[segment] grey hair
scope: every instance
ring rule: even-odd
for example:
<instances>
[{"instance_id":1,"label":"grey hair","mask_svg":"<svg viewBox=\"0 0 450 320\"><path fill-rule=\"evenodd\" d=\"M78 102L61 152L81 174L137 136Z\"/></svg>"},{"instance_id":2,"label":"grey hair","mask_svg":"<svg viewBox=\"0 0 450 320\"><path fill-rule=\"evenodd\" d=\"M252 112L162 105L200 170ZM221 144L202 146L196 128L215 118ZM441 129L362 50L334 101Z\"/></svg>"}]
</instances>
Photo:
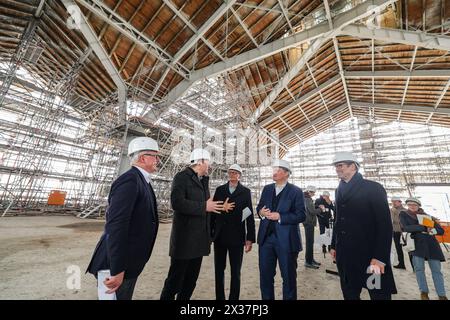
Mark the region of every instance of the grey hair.
<instances>
[{"instance_id":1,"label":"grey hair","mask_svg":"<svg viewBox=\"0 0 450 320\"><path fill-rule=\"evenodd\" d=\"M130 164L132 165L138 161L139 157L142 153L142 151L138 152L136 152L131 155L130 154L129 160L130 158Z\"/></svg>"},{"instance_id":2,"label":"grey hair","mask_svg":"<svg viewBox=\"0 0 450 320\"><path fill-rule=\"evenodd\" d=\"M288 179L290 177L291 173L291 171L283 167L278 167L280 168L284 171L287 172L288 176Z\"/></svg>"}]
</instances>

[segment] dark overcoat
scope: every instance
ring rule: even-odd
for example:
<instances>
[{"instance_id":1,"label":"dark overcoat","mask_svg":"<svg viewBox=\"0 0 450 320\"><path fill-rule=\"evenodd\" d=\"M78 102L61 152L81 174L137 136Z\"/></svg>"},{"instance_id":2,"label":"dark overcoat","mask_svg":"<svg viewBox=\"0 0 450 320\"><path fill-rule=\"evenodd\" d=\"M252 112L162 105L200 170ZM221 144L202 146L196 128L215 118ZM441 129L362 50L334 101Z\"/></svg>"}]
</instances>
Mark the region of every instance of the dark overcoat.
<instances>
[{"instance_id":1,"label":"dark overcoat","mask_svg":"<svg viewBox=\"0 0 450 320\"><path fill-rule=\"evenodd\" d=\"M381 277L381 286L380 293L392 294L397 293L390 260L391 246L393 233L390 212L386 192L382 185L376 182L364 179L358 172L352 179L350 188L343 196L340 192L339 187L336 191L336 218L331 247L336 250L336 262L341 280L348 286L352 288L367 288L367 281L371 274L366 273L372 259L376 259L385 264L385 273Z\"/></svg>"},{"instance_id":2,"label":"dark overcoat","mask_svg":"<svg viewBox=\"0 0 450 320\"><path fill-rule=\"evenodd\" d=\"M174 211L170 242L169 255L175 259L192 259L210 255L211 240L210 221L210 213L206 212L206 203L210 196L209 187L209 177L206 176L200 179L193 169L189 167L176 174L173 180L171 192L171 205Z\"/></svg>"},{"instance_id":3,"label":"dark overcoat","mask_svg":"<svg viewBox=\"0 0 450 320\"><path fill-rule=\"evenodd\" d=\"M250 189L244 186L239 182L234 192L230 195L229 187L229 183L217 187L213 197L214 201L224 201L229 197L229 202L233 202L235 206L233 210L227 213L217 214L213 214L211 220L213 237L213 241L224 246L235 246L244 245L246 240L247 241L255 242L255 223ZM242 212L246 207L253 213L242 222Z\"/></svg>"}]
</instances>

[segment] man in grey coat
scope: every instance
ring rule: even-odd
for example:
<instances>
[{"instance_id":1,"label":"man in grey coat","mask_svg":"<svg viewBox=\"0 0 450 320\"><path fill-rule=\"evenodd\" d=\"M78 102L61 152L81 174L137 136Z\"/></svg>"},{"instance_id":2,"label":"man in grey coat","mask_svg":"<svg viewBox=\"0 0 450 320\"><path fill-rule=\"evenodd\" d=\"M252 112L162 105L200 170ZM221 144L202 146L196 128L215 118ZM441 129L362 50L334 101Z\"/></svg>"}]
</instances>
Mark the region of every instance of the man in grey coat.
<instances>
[{"instance_id":1,"label":"man in grey coat","mask_svg":"<svg viewBox=\"0 0 450 320\"><path fill-rule=\"evenodd\" d=\"M317 209L312 198L315 194L317 188L313 186L308 186L305 190L304 194L306 211L306 219L303 223L305 231L306 246L305 259L305 267L313 269L318 269L321 264L314 260L313 254L314 238L314 231L317 224L317 215L324 211L325 209L323 205L320 205Z\"/></svg>"},{"instance_id":2,"label":"man in grey coat","mask_svg":"<svg viewBox=\"0 0 450 320\"><path fill-rule=\"evenodd\" d=\"M401 198L397 197L392 197L391 201L392 205L390 209L391 216L393 228L393 238L397 254L398 260L398 264L393 268L402 269L406 269L404 261L404 256L402 246L400 240L402 235L402 231L400 223L400 212L407 209L403 207Z\"/></svg>"}]
</instances>

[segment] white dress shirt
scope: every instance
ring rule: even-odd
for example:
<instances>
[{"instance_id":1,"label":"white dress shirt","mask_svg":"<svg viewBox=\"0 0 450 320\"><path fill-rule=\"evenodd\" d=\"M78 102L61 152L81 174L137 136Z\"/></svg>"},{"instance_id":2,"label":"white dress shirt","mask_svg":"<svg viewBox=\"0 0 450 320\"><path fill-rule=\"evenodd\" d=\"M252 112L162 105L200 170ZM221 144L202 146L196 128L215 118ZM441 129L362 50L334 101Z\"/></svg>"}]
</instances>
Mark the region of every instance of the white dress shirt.
<instances>
[{"instance_id":1,"label":"white dress shirt","mask_svg":"<svg viewBox=\"0 0 450 320\"><path fill-rule=\"evenodd\" d=\"M151 175L147 171L143 169L138 166L133 165L133 167L137 168L142 174L144 177L145 181L153 187L152 184Z\"/></svg>"},{"instance_id":2,"label":"white dress shirt","mask_svg":"<svg viewBox=\"0 0 450 320\"><path fill-rule=\"evenodd\" d=\"M285 188L286 184L282 185L279 185L281 186L276 185L276 195L277 197L279 193Z\"/></svg>"}]
</instances>

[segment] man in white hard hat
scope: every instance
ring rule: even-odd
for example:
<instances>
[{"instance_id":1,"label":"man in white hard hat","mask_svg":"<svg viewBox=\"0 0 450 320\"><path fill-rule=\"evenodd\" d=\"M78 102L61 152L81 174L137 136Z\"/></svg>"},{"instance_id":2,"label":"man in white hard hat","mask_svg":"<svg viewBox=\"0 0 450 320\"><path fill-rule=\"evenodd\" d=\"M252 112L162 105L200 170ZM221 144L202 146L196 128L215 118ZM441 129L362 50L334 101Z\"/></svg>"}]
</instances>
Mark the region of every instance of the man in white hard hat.
<instances>
[{"instance_id":1,"label":"man in white hard hat","mask_svg":"<svg viewBox=\"0 0 450 320\"><path fill-rule=\"evenodd\" d=\"M400 241L402 235L402 231L400 221L400 212L407 209L402 205L402 201L400 197L395 196L391 198L392 207L390 209L391 217L393 228L393 236L394 244L396 249L398 260L398 264L393 268L400 269L406 269L404 261L403 247Z\"/></svg>"},{"instance_id":2,"label":"man in white hard hat","mask_svg":"<svg viewBox=\"0 0 450 320\"><path fill-rule=\"evenodd\" d=\"M317 217L320 213L325 212L325 208L322 204L317 208L316 208L312 197L314 196L316 191L316 187L310 185L306 187L304 193L306 213L306 219L303 223L305 231L306 250L305 251L305 268L318 269L321 264L314 260L313 250L314 246L314 238L315 228L317 224Z\"/></svg>"},{"instance_id":3,"label":"man in white hard hat","mask_svg":"<svg viewBox=\"0 0 450 320\"><path fill-rule=\"evenodd\" d=\"M275 183L264 186L257 208L257 212L261 219L257 240L259 245L259 253L260 287L263 300L275 300L274 287L274 279L276 271L276 265L278 261L283 281L283 300L295 300L297 297L297 287L296 274L298 254L302 249L299 224L305 220L305 204L302 190L293 184L287 183L291 172L289 162L284 160L276 160L273 164L273 179Z\"/></svg>"},{"instance_id":4,"label":"man in white hard hat","mask_svg":"<svg viewBox=\"0 0 450 320\"><path fill-rule=\"evenodd\" d=\"M88 267L88 271L96 276L100 270L110 270L110 276L104 283L109 290L109 294L115 293L118 300L131 300L137 279L151 255L157 234L159 221L158 216L156 199L151 182L151 173L157 171L159 146L156 141L147 137L138 137L129 142L128 151L132 167L113 182L108 199L108 208L106 214L105 230L95 250L91 261Z\"/></svg>"},{"instance_id":5,"label":"man in white hard hat","mask_svg":"<svg viewBox=\"0 0 450 320\"><path fill-rule=\"evenodd\" d=\"M333 232L333 237L330 252L337 264L344 300L359 300L362 289L367 287L371 300L391 300L391 295L397 292L390 262L390 257L392 238L392 225L386 191L379 183L364 179L359 172L360 163L352 152L337 152L332 163L340 180L336 193L336 220Z\"/></svg>"},{"instance_id":6,"label":"man in white hard hat","mask_svg":"<svg viewBox=\"0 0 450 320\"><path fill-rule=\"evenodd\" d=\"M227 253L229 257L231 275L230 284L229 300L239 300L240 290L240 275L243 257L243 252L250 252L255 241L255 224L250 189L241 184L240 179L243 172L242 168L237 164L232 164L228 170L228 182L220 186L215 190L214 197L214 201L228 201L234 204L234 208L229 213L213 214L211 218L211 223L213 230L214 252L215 278L216 300L225 300L224 275L224 271L226 268Z\"/></svg>"},{"instance_id":7,"label":"man in white hard hat","mask_svg":"<svg viewBox=\"0 0 450 320\"><path fill-rule=\"evenodd\" d=\"M210 164L210 155L208 151L203 149L194 149L190 157L190 166L177 173L173 180L171 194L171 203L174 213L171 233L169 254L171 258L170 268L161 295L161 300L185 300L189 300L195 288L202 262L202 258L210 254L211 239L210 220L210 213L228 212L233 206L230 202L214 201L210 197L208 172Z\"/></svg>"}]
</instances>

